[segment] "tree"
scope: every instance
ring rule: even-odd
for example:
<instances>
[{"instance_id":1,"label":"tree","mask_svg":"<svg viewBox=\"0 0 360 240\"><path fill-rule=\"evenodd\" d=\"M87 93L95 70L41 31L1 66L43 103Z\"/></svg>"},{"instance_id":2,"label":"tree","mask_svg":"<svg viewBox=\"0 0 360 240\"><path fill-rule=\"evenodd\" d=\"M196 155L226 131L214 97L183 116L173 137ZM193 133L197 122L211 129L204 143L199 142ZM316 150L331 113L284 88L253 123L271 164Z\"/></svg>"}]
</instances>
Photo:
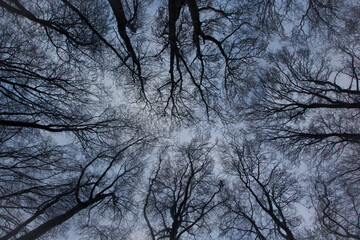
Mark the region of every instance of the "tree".
<instances>
[{"instance_id":1,"label":"tree","mask_svg":"<svg viewBox=\"0 0 360 240\"><path fill-rule=\"evenodd\" d=\"M262 131L268 134L268 139L279 140L285 140L285 144L301 147L312 146L319 150L335 152L344 150L347 145L359 144L359 133L356 118L359 109L357 82L357 69L352 66L345 66L339 70L332 70L329 61L321 57L312 57L310 52L305 50L294 53L284 50L279 53L271 56L270 60L274 63L274 67L263 73L261 80L261 97L254 101L254 105L250 110L251 114L266 124ZM356 55L349 55L356 59Z\"/></svg>"},{"instance_id":2,"label":"tree","mask_svg":"<svg viewBox=\"0 0 360 240\"><path fill-rule=\"evenodd\" d=\"M91 150L81 153L71 153L79 150L63 147L39 146L35 144L25 143L21 150L11 151L11 146L1 153L1 212L2 218L1 225L2 239L9 239L15 237L19 239L36 239L52 229L60 225L82 211L103 212L102 216L96 216L105 218L113 215L113 219L104 221L117 221L127 209L131 200L131 193L142 170L142 165L138 160L146 151L147 138L141 138L117 143L116 147L97 151ZM92 216L87 220L92 221Z\"/></svg>"},{"instance_id":3,"label":"tree","mask_svg":"<svg viewBox=\"0 0 360 240\"><path fill-rule=\"evenodd\" d=\"M314 188L312 196L312 200L316 213L317 222L316 223L325 239L359 239L360 234L359 217L360 217L358 208L360 199L359 188L358 184L359 180L359 164L357 158L359 149L353 149L353 151L346 153L347 161L342 162L339 164L329 164L326 166L320 168L317 173L317 177L313 179Z\"/></svg>"},{"instance_id":4,"label":"tree","mask_svg":"<svg viewBox=\"0 0 360 240\"><path fill-rule=\"evenodd\" d=\"M244 67L251 67L252 59L260 54L265 48L264 32L266 27L262 26L260 22L266 18L267 14L273 16L271 10L265 8L266 3L258 2L218 1L205 1L185 0L183 1L168 1L167 5L159 7L154 34L156 39L155 46L157 50L154 54L154 60L163 66L165 63L170 75L162 74L159 83L155 87L159 101L165 103L165 111L177 116L190 118L197 115L190 106L194 103L204 109L208 117L213 113L221 113L221 100L229 92L234 91L245 71Z\"/></svg>"},{"instance_id":5,"label":"tree","mask_svg":"<svg viewBox=\"0 0 360 240\"><path fill-rule=\"evenodd\" d=\"M0 125L10 129L30 128L44 130L50 132L71 132L82 138L87 138L87 133L101 132L109 130L114 122L118 122L117 116L114 116L114 111L105 105L100 106L99 101L104 102L108 96L99 80L97 62L92 60L101 50L98 46L98 40L94 39L79 21L60 4L38 1L37 5L29 2L23 5L18 1L5 2L1 0L0 4L6 21L1 28L0 84L0 102L1 106L0 119ZM105 16L93 20L99 25ZM97 4L90 10L104 11L104 8L96 8ZM93 17L98 14L87 12ZM81 7L86 8L86 4Z\"/></svg>"},{"instance_id":6,"label":"tree","mask_svg":"<svg viewBox=\"0 0 360 240\"><path fill-rule=\"evenodd\" d=\"M296 215L295 205L301 200L300 187L297 181L297 177L292 175L291 171L284 161L276 160L280 157L265 151L258 145L254 142L246 141L242 144L232 141L223 146L221 157L223 161L225 171L229 178L227 186L227 193L225 196L224 213L221 217L223 234L238 239L246 239L250 238L255 239L297 239L296 229L299 224L299 219Z\"/></svg>"},{"instance_id":7,"label":"tree","mask_svg":"<svg viewBox=\"0 0 360 240\"><path fill-rule=\"evenodd\" d=\"M291 19L292 23L287 28L294 27L292 32L301 31L305 34L299 43L299 38L290 38L290 44L297 44L296 47L280 41L276 45L285 46L271 51L266 57L267 61L258 71L253 83L249 83L248 93L243 96L239 96L233 101L245 121L251 122L253 126L259 128L259 135L263 135L269 140L279 140L287 146L289 144L296 147L290 149L306 149L311 146L318 151L334 153L343 151L348 144L357 144L359 140L358 126L356 121L359 105L358 99L359 71L358 67L359 53L356 30L360 26L354 22L358 19L356 3L349 1L331 1L325 2L312 0L296 6L295 1L291 1L295 8L294 10L297 15ZM314 36L310 31L324 31L332 36L324 37L324 33ZM316 41L321 41L322 45L317 44Z\"/></svg>"},{"instance_id":8,"label":"tree","mask_svg":"<svg viewBox=\"0 0 360 240\"><path fill-rule=\"evenodd\" d=\"M212 147L199 138L195 138L188 144L177 147L171 147L167 149L167 153L161 152L159 156L159 160L156 170L150 178L148 187L144 202L143 213L152 239L179 239L184 236L190 236L198 234L207 226L208 217L220 204L218 196L222 189L222 183L217 180L213 174L213 170Z\"/></svg>"}]
</instances>

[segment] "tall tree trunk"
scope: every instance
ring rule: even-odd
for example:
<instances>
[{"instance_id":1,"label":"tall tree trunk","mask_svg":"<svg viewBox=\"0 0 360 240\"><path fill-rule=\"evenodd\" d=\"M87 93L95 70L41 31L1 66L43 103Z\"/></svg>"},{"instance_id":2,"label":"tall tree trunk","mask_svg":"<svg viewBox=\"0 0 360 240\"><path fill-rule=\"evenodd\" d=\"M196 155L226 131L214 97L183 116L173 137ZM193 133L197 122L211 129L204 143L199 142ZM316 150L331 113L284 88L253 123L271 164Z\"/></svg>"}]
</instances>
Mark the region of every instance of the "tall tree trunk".
<instances>
[{"instance_id":1,"label":"tall tree trunk","mask_svg":"<svg viewBox=\"0 0 360 240\"><path fill-rule=\"evenodd\" d=\"M82 210L93 204L102 200L111 195L112 194L100 194L102 195L97 195L96 197L89 200L85 202L79 203L72 208L66 212L60 215L53 218L42 224L35 229L29 232L18 238L18 240L34 240L38 238L51 229L63 223L69 219Z\"/></svg>"}]
</instances>

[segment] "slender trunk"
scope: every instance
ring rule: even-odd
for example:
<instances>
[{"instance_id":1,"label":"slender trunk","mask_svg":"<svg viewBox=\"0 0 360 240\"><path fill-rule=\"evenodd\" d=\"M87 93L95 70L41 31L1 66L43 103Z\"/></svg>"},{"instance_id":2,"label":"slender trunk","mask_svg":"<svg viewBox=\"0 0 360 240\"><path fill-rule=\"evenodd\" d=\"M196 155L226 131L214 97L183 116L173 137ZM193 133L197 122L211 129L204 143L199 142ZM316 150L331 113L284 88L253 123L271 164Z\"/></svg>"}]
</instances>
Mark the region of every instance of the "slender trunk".
<instances>
[{"instance_id":1,"label":"slender trunk","mask_svg":"<svg viewBox=\"0 0 360 240\"><path fill-rule=\"evenodd\" d=\"M53 218L42 224L35 229L25 234L18 238L18 240L34 240L38 238L48 231L57 226L63 223L69 219L82 210L95 203L104 199L109 196L111 195L109 194L105 194L101 195L98 195L94 198L82 203L79 203L75 206L66 212L60 215Z\"/></svg>"},{"instance_id":2,"label":"slender trunk","mask_svg":"<svg viewBox=\"0 0 360 240\"><path fill-rule=\"evenodd\" d=\"M15 236L30 223L35 219L45 212L47 209L57 202L58 202L59 199L56 199L58 200L52 202L40 210L38 211L31 217L11 231L6 235L0 238L0 240L6 240L11 238Z\"/></svg>"}]
</instances>

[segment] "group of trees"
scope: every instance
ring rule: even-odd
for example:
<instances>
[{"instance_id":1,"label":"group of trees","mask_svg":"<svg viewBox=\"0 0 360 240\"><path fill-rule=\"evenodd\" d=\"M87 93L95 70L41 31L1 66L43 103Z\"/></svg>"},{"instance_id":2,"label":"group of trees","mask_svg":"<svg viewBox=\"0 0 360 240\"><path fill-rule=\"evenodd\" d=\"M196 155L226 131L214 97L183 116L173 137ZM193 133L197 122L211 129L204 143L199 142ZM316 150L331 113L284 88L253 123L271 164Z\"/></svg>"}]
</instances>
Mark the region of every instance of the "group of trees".
<instances>
[{"instance_id":1,"label":"group of trees","mask_svg":"<svg viewBox=\"0 0 360 240\"><path fill-rule=\"evenodd\" d=\"M145 239L189 239L193 238L260 239L360 239L360 127L358 119L360 112L360 3L352 0L258 0L254 1L222 0L34 0L0 0L0 239L81 239L130 239L135 236ZM191 124L194 134L183 135ZM304 207L309 209L305 220L301 211Z\"/></svg>"}]
</instances>

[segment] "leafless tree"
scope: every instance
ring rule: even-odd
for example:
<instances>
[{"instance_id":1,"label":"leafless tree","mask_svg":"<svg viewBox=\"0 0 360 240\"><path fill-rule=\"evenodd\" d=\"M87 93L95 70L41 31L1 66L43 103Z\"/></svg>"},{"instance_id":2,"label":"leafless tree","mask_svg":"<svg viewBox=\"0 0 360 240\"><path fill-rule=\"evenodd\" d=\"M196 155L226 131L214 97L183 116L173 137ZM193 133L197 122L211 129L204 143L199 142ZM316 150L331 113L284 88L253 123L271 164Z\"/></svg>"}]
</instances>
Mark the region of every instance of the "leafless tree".
<instances>
[{"instance_id":1,"label":"leafless tree","mask_svg":"<svg viewBox=\"0 0 360 240\"><path fill-rule=\"evenodd\" d=\"M165 110L173 114L181 116L194 116L192 108L188 105L195 101L205 110L208 117L211 112L220 112L221 100L228 92L232 92L241 81L241 76L244 76L245 68L249 68L254 57L259 55L265 48L266 44L264 40L265 28L261 21L268 18L264 16L275 17L272 11L274 6L268 1L247 2L229 1L197 1L193 0L175 1L169 0L166 5L160 7L157 14L155 34L158 51L154 54L155 60L169 68L169 76L165 75L161 79L160 84L156 86L160 101L165 102Z\"/></svg>"},{"instance_id":2,"label":"leafless tree","mask_svg":"<svg viewBox=\"0 0 360 240\"><path fill-rule=\"evenodd\" d=\"M28 2L23 4L19 1L0 1L4 22L1 28L0 84L0 100L1 104L0 125L9 129L23 129L27 128L38 129L50 132L71 132L86 140L88 133L105 132L118 123L119 118L113 109L101 104L108 102L108 97L100 80L99 64L92 59L100 54L99 40L95 37L91 31L86 31L86 25L63 5L56 1L50 2L46 1ZM79 1L80 6L83 10L88 9L86 13L96 27L106 31L107 28L102 25L105 20L105 11L99 2L93 2L94 6L90 8L85 1ZM91 12L96 9L97 13Z\"/></svg>"},{"instance_id":3,"label":"leafless tree","mask_svg":"<svg viewBox=\"0 0 360 240\"><path fill-rule=\"evenodd\" d=\"M349 145L358 145L360 136L358 131L359 127L356 120L359 110L359 92L357 88L358 82L358 69L353 65L346 65L340 70L333 69L328 61L322 57L312 56L310 51L304 50L292 53L287 50L283 50L269 58L275 67L263 72L259 82L261 87L255 95L253 105L249 107L250 119L258 119L262 134L269 140L278 140L286 146L291 146L300 152L311 147L318 152L327 153L340 153ZM354 52L348 54L343 52L354 61L358 58Z\"/></svg>"},{"instance_id":4,"label":"leafless tree","mask_svg":"<svg viewBox=\"0 0 360 240\"><path fill-rule=\"evenodd\" d=\"M319 232L327 239L359 239L360 230L359 219L360 216L358 207L359 205L359 193L360 169L357 157L359 149L357 148L345 154L348 160L337 164L328 164L318 170L317 177L313 179L314 188L313 193L311 196L312 202L316 211L316 223L320 230Z\"/></svg>"},{"instance_id":5,"label":"leafless tree","mask_svg":"<svg viewBox=\"0 0 360 240\"><path fill-rule=\"evenodd\" d=\"M194 138L189 144L183 145L177 148L172 147L167 149L167 153L161 152L159 156L159 161L156 169L150 178L148 188L144 202L143 213L152 239L179 239L184 236L190 236L198 234L203 230L207 228L207 221L209 214L217 208L220 202L218 196L222 188L222 182L220 182L213 176L213 160L211 156L212 151L212 147L202 140Z\"/></svg>"},{"instance_id":6,"label":"leafless tree","mask_svg":"<svg viewBox=\"0 0 360 240\"><path fill-rule=\"evenodd\" d=\"M105 221L116 221L116 217L120 219L131 203L131 193L142 170L142 165L139 159L145 152L147 139L140 138L117 144L116 148L98 151L91 150L83 153L73 153L76 149L62 147L40 146L36 144L24 143L22 149L16 148L13 152L11 147L3 147L1 158L1 239L11 239L15 237L19 239L36 239L49 231L65 222L82 211L103 212L104 216L98 215L99 218L104 217ZM114 219L105 219L113 214Z\"/></svg>"},{"instance_id":7,"label":"leafless tree","mask_svg":"<svg viewBox=\"0 0 360 240\"><path fill-rule=\"evenodd\" d=\"M299 219L296 215L295 205L301 198L299 185L296 178L280 159L276 159L276 156L261 150L260 146L254 142L246 142L240 145L234 141L222 147L223 151L221 157L223 160L225 172L229 175L226 198L224 214L221 218L223 224L222 229L225 234L236 239L296 239L296 227L300 224Z\"/></svg>"}]
</instances>

